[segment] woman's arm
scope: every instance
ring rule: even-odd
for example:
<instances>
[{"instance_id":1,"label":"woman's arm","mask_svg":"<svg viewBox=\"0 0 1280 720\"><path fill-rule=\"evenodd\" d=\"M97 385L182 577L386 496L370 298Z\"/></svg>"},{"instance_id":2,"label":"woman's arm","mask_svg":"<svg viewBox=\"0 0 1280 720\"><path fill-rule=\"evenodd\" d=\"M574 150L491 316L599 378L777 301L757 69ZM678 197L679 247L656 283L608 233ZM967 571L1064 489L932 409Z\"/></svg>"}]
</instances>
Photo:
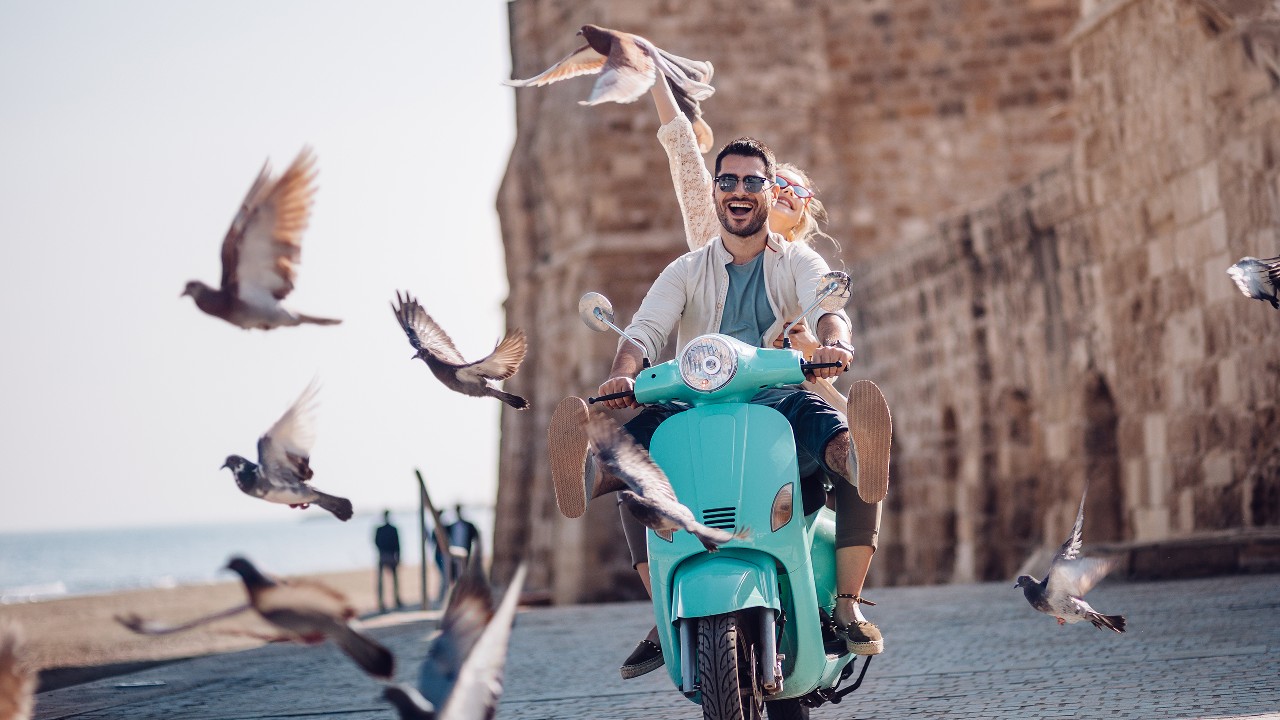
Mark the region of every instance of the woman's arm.
<instances>
[{"instance_id":1,"label":"woman's arm","mask_svg":"<svg viewBox=\"0 0 1280 720\"><path fill-rule=\"evenodd\" d=\"M697 140L690 122L680 111L665 77L660 77L654 84L651 91L661 125L658 131L658 137L667 153L672 177L682 215L688 247L692 250L698 249L720 234L720 224L713 204L712 179L698 150Z\"/></svg>"}]
</instances>

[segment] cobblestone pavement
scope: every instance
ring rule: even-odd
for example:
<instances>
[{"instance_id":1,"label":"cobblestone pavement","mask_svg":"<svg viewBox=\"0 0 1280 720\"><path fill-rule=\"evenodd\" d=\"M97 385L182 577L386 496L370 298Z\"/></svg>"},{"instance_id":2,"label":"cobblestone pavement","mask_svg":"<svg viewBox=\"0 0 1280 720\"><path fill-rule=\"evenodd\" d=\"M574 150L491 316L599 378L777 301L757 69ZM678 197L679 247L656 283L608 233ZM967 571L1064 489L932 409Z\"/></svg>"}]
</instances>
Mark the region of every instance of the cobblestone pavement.
<instances>
[{"instance_id":1,"label":"cobblestone pavement","mask_svg":"<svg viewBox=\"0 0 1280 720\"><path fill-rule=\"evenodd\" d=\"M1105 582L1088 597L1102 612L1126 614L1131 630L1122 636L1081 624L1059 628L1052 618L1033 612L1010 583L875 589L869 594L880 604L868 611L886 634L887 652L873 661L862 688L841 703L814 710L812 718L1107 718L1280 718L1280 575L1143 583ZM41 694L37 700L37 718L394 718L393 712L379 701L380 686L332 648L274 645L250 651L202 658ZM673 690L664 669L624 683L616 668L652 623L647 605L631 603L538 609L520 613L512 640L506 691L498 711L499 720L602 718L700 719L700 710ZM398 679L414 678L431 622L419 621L372 629L399 657Z\"/></svg>"}]
</instances>

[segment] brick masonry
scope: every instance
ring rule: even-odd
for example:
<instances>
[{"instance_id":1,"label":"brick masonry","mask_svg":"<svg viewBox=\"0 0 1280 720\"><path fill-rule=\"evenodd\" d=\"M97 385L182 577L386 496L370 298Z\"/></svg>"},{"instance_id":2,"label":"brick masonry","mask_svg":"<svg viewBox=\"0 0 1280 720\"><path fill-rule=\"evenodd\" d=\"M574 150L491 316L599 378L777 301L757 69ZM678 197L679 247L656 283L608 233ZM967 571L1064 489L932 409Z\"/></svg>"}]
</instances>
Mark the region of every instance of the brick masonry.
<instances>
[{"instance_id":1,"label":"brick masonry","mask_svg":"<svg viewBox=\"0 0 1280 720\"><path fill-rule=\"evenodd\" d=\"M855 276L856 374L879 382L895 411L893 478L872 584L962 582L1009 577L1031 553L1066 536L1086 477L1091 480L1085 539L1100 542L1156 543L1211 532L1280 526L1280 314L1238 295L1224 269L1242 255L1280 255L1280 95L1243 49L1239 1L1229 13L1209 0L1117 0L1095 3L1038 0L775 2L745 11L736 3L517 0L511 4L513 76L530 76L573 49L575 28L587 22L639 32L678 54L715 61L717 93L705 107L719 143L745 133L758 136L812 174L832 215L828 230L841 244L818 249ZM517 92L517 142L498 199L510 278L509 323L529 331L532 352L510 387L534 400L534 410L504 414L495 562L500 577L522 556L534 560L528 584L560 602L637 597L641 592L625 556L612 502L599 499L583 520L565 520L556 512L545 457L545 428L555 403L566 394L590 395L606 373L615 341L585 329L576 317L576 298L589 289L607 293L625 320L659 270L685 247L651 103L580 108L589 79Z\"/></svg>"}]
</instances>

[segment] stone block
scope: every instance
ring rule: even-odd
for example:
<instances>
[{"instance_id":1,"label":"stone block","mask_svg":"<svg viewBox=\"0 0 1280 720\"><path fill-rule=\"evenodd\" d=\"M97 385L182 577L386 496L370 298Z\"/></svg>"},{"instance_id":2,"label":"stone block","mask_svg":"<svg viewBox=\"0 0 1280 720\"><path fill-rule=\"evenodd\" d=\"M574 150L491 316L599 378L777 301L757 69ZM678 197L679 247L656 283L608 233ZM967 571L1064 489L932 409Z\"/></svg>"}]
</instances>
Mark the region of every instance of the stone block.
<instances>
[{"instance_id":1,"label":"stone block","mask_svg":"<svg viewBox=\"0 0 1280 720\"><path fill-rule=\"evenodd\" d=\"M1166 505L1167 497L1171 484L1169 463L1166 457L1147 458L1146 465L1146 491L1144 501L1145 505L1162 507Z\"/></svg>"},{"instance_id":2,"label":"stone block","mask_svg":"<svg viewBox=\"0 0 1280 720\"><path fill-rule=\"evenodd\" d=\"M1236 261L1228 253L1221 252L1213 254L1201 264L1201 284L1205 305L1211 305L1222 302L1234 302L1243 298L1238 288L1225 271Z\"/></svg>"},{"instance_id":3,"label":"stone block","mask_svg":"<svg viewBox=\"0 0 1280 720\"><path fill-rule=\"evenodd\" d=\"M1157 540L1167 538L1170 533L1170 514L1168 509L1164 507L1148 507L1135 508L1132 515L1133 523L1133 539L1139 541Z\"/></svg>"},{"instance_id":4,"label":"stone block","mask_svg":"<svg viewBox=\"0 0 1280 720\"><path fill-rule=\"evenodd\" d=\"M1231 484L1233 480L1233 464L1231 454L1221 451L1213 451L1202 460L1203 479L1207 487L1225 487Z\"/></svg>"},{"instance_id":5,"label":"stone block","mask_svg":"<svg viewBox=\"0 0 1280 720\"><path fill-rule=\"evenodd\" d=\"M1218 383L1218 405L1235 406L1240 398L1235 358L1227 356L1216 364Z\"/></svg>"},{"instance_id":6,"label":"stone block","mask_svg":"<svg viewBox=\"0 0 1280 720\"><path fill-rule=\"evenodd\" d=\"M1149 413L1143 419L1143 452L1149 458L1162 457L1168 452L1167 441L1167 419L1163 413Z\"/></svg>"},{"instance_id":7,"label":"stone block","mask_svg":"<svg viewBox=\"0 0 1280 720\"><path fill-rule=\"evenodd\" d=\"M1046 459L1050 461L1061 461L1066 459L1070 456L1072 447L1070 428L1066 423L1058 422L1044 424L1044 436Z\"/></svg>"},{"instance_id":8,"label":"stone block","mask_svg":"<svg viewBox=\"0 0 1280 720\"><path fill-rule=\"evenodd\" d=\"M1122 480L1124 491L1124 497L1127 504L1136 505L1146 505L1145 464L1143 458L1129 458L1122 463Z\"/></svg>"}]
</instances>

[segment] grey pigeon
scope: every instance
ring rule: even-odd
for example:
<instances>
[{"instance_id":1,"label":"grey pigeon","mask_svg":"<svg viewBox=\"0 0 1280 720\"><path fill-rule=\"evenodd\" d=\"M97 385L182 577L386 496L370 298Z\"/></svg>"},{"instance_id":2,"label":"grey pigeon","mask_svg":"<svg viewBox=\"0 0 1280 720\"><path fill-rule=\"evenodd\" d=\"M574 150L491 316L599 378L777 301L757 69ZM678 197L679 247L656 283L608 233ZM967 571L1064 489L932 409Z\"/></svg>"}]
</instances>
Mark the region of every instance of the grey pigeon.
<instances>
[{"instance_id":1,"label":"grey pigeon","mask_svg":"<svg viewBox=\"0 0 1280 720\"><path fill-rule=\"evenodd\" d=\"M523 398L496 388L492 383L509 378L516 373L526 354L527 346L523 331L519 329L509 331L490 354L477 361L469 362L464 359L450 338L411 295L397 293L398 305L391 305L395 316L416 351L415 357L423 360L437 379L450 389L465 395L476 397L494 397L516 409L527 409L530 404Z\"/></svg>"},{"instance_id":2,"label":"grey pigeon","mask_svg":"<svg viewBox=\"0 0 1280 720\"><path fill-rule=\"evenodd\" d=\"M1024 595L1033 608L1040 612L1054 616L1059 625L1087 620L1100 629L1110 629L1118 633L1125 632L1126 620L1122 615L1103 615L1094 610L1083 598L1114 566L1115 560L1080 557L1085 498L1088 494L1086 484L1072 532L1054 557L1044 580L1040 581L1029 575L1018 576L1015 586L1023 589Z\"/></svg>"},{"instance_id":3,"label":"grey pigeon","mask_svg":"<svg viewBox=\"0 0 1280 720\"><path fill-rule=\"evenodd\" d=\"M296 313L280 303L294 288L296 266L300 263L302 235L307 226L314 194L314 155L305 147L280 177L271 177L269 164L265 164L246 196L224 239L221 250L222 274L220 288L213 288L200 281L189 281L181 296L191 296L200 310L244 329L268 329L305 324L333 325L342 321Z\"/></svg>"},{"instance_id":4,"label":"grey pigeon","mask_svg":"<svg viewBox=\"0 0 1280 720\"><path fill-rule=\"evenodd\" d=\"M1253 257L1244 257L1228 269L1227 273L1246 297L1253 299L1270 302L1273 307L1280 309L1280 299L1277 295L1277 285L1280 281L1280 256L1261 260Z\"/></svg>"},{"instance_id":5,"label":"grey pigeon","mask_svg":"<svg viewBox=\"0 0 1280 720\"><path fill-rule=\"evenodd\" d=\"M456 585L441 621L440 632L433 641L422 664L417 688L401 684L387 685L383 696L396 707L402 720L486 720L494 717L496 706L502 692L503 675L511 629L526 570L521 563L496 612L492 604L492 591L480 572L479 563L473 562L470 570Z\"/></svg>"},{"instance_id":6,"label":"grey pigeon","mask_svg":"<svg viewBox=\"0 0 1280 720\"><path fill-rule=\"evenodd\" d=\"M587 74L600 74L589 97L579 104L593 105L605 102L629 103L636 100L653 86L660 72L672 90L678 105L693 125L701 153L709 152L713 141L712 129L702 118L700 102L713 95L714 89L710 84L714 69L710 62L691 60L666 52L641 36L592 25L584 25L578 33L587 42L541 73L528 79L507 81L508 85L517 87L540 86Z\"/></svg>"},{"instance_id":7,"label":"grey pigeon","mask_svg":"<svg viewBox=\"0 0 1280 720\"><path fill-rule=\"evenodd\" d=\"M606 483L620 481L627 487L619 491L619 498L639 521L660 535L668 537L677 530L685 530L696 536L708 551L716 551L719 545L748 534L746 529L736 534L726 530L709 527L697 522L691 510L678 501L669 480L643 447L637 444L628 433L609 417L596 412L588 418L585 425L589 441L601 470L601 487L607 487Z\"/></svg>"},{"instance_id":8,"label":"grey pigeon","mask_svg":"<svg viewBox=\"0 0 1280 720\"><path fill-rule=\"evenodd\" d=\"M245 494L271 502L304 508L313 503L328 511L343 522L352 518L353 510L350 500L322 492L308 483L314 474L309 465L309 457L315 436L314 428L315 398L319 386L313 381L290 407L258 441L258 464L238 455L229 455L222 467L231 469L238 486Z\"/></svg>"},{"instance_id":9,"label":"grey pigeon","mask_svg":"<svg viewBox=\"0 0 1280 720\"><path fill-rule=\"evenodd\" d=\"M19 626L13 623L2 623L0 627L0 720L28 720L32 717L34 708L34 697L37 685L36 672L35 668L24 655L22 634Z\"/></svg>"},{"instance_id":10,"label":"grey pigeon","mask_svg":"<svg viewBox=\"0 0 1280 720\"><path fill-rule=\"evenodd\" d=\"M312 645L329 638L371 676L391 678L394 670L394 657L388 649L362 633L355 622L356 611L346 597L328 586L313 580L277 580L264 575L245 557L233 557L226 567L241 576L252 606L262 618L287 633L288 638Z\"/></svg>"}]
</instances>

